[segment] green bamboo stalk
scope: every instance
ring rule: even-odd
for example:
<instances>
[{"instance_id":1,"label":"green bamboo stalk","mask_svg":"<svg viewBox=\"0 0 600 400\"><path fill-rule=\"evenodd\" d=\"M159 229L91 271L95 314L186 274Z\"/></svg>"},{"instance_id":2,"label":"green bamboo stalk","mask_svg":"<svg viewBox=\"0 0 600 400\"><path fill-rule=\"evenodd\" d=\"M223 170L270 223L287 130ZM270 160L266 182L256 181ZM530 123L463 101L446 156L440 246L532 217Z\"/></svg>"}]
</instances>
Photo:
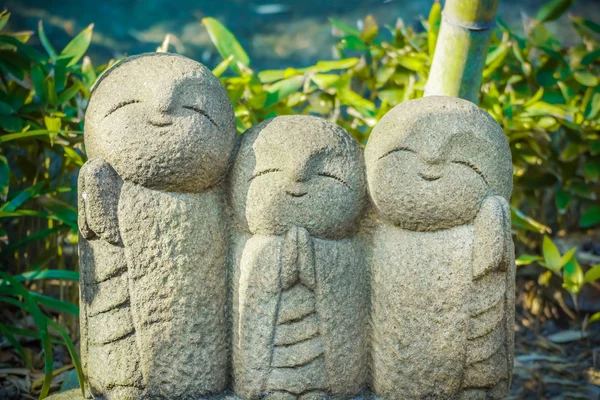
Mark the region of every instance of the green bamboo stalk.
<instances>
[{"instance_id":1,"label":"green bamboo stalk","mask_svg":"<svg viewBox=\"0 0 600 400\"><path fill-rule=\"evenodd\" d=\"M429 77L425 89L425 96L442 95L462 98L478 104L478 96L481 85L482 75L495 22L495 17L499 0L446 0L443 12L443 16Z\"/></svg>"}]
</instances>

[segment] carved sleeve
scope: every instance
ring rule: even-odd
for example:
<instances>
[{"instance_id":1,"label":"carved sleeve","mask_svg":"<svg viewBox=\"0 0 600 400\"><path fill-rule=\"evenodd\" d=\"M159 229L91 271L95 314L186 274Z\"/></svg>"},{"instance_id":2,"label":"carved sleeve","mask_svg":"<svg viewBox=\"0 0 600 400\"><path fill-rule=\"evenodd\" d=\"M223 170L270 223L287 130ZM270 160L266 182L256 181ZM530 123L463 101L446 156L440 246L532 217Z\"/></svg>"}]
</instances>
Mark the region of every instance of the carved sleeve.
<instances>
[{"instance_id":1,"label":"carved sleeve","mask_svg":"<svg viewBox=\"0 0 600 400\"><path fill-rule=\"evenodd\" d=\"M79 229L84 238L90 240L100 238L112 244L120 244L121 240L118 225L117 211L122 182L120 178L111 166L105 161L101 159L91 159L81 168L79 176L79 194L78 198L79 208Z\"/></svg>"},{"instance_id":2,"label":"carved sleeve","mask_svg":"<svg viewBox=\"0 0 600 400\"><path fill-rule=\"evenodd\" d=\"M500 270L506 270L507 264L507 254L508 244L510 240L510 209L506 200L499 196L489 196L485 200L475 220L474 227L473 260L473 279L477 280L490 272Z\"/></svg>"}]
</instances>

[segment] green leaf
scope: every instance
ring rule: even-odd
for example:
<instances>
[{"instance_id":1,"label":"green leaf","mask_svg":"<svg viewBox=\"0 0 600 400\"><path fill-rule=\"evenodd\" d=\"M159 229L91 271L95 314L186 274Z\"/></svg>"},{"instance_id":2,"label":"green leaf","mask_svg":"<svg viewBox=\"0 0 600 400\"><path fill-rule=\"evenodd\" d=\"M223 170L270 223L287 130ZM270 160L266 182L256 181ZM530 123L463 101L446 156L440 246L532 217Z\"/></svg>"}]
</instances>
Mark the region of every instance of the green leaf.
<instances>
[{"instance_id":1,"label":"green leaf","mask_svg":"<svg viewBox=\"0 0 600 400\"><path fill-rule=\"evenodd\" d=\"M45 117L44 115L44 121L46 126L49 131L57 132L60 131L61 125L61 119L57 117L51 117L46 115Z\"/></svg>"},{"instance_id":2,"label":"green leaf","mask_svg":"<svg viewBox=\"0 0 600 400\"><path fill-rule=\"evenodd\" d=\"M10 168L8 164L8 161L6 157L0 155L0 199L4 202L8 194L10 179Z\"/></svg>"},{"instance_id":3,"label":"green leaf","mask_svg":"<svg viewBox=\"0 0 600 400\"><path fill-rule=\"evenodd\" d=\"M436 45L439 33L441 23L442 15L442 11L441 6L439 0L436 0L433 5L430 11L428 18L428 23L429 27L428 34L428 48L429 52L430 60L433 60Z\"/></svg>"},{"instance_id":4,"label":"green leaf","mask_svg":"<svg viewBox=\"0 0 600 400\"><path fill-rule=\"evenodd\" d=\"M568 207L571 201L571 197L570 193L561 188L559 188L556 192L556 204L559 211L562 214L566 213Z\"/></svg>"},{"instance_id":5,"label":"green leaf","mask_svg":"<svg viewBox=\"0 0 600 400\"><path fill-rule=\"evenodd\" d=\"M0 32L5 27L9 19L11 14L5 11L1 13L0 14Z\"/></svg>"},{"instance_id":6,"label":"green leaf","mask_svg":"<svg viewBox=\"0 0 600 400\"><path fill-rule=\"evenodd\" d=\"M536 16L536 20L542 23L555 20L562 16L571 6L576 0L551 0L542 6L538 12Z\"/></svg>"},{"instance_id":7,"label":"green leaf","mask_svg":"<svg viewBox=\"0 0 600 400\"><path fill-rule=\"evenodd\" d=\"M572 248L566 253L561 257L561 261L562 265L564 265L571 260L574 256L576 252L577 248L575 247L576 248Z\"/></svg>"},{"instance_id":8,"label":"green leaf","mask_svg":"<svg viewBox=\"0 0 600 400\"><path fill-rule=\"evenodd\" d=\"M38 24L38 35L43 46L50 58L54 61L57 59L57 54L47 37L44 30L42 21L40 20Z\"/></svg>"},{"instance_id":9,"label":"green leaf","mask_svg":"<svg viewBox=\"0 0 600 400\"><path fill-rule=\"evenodd\" d=\"M68 302L62 301L49 296L44 295L31 291L29 291L30 296L36 300L39 303L45 306L53 309L71 314L77 316L79 315L79 307L75 305Z\"/></svg>"},{"instance_id":10,"label":"green leaf","mask_svg":"<svg viewBox=\"0 0 600 400\"><path fill-rule=\"evenodd\" d=\"M595 322L600 321L600 312L598 312L594 314L589 318L588 323L590 323L590 324Z\"/></svg>"},{"instance_id":11,"label":"green leaf","mask_svg":"<svg viewBox=\"0 0 600 400\"><path fill-rule=\"evenodd\" d=\"M54 132L47 130L34 130L30 131L26 131L9 134L0 136L0 142L5 142L32 137L41 136L45 136L53 134Z\"/></svg>"},{"instance_id":12,"label":"green leaf","mask_svg":"<svg viewBox=\"0 0 600 400\"><path fill-rule=\"evenodd\" d=\"M514 261L516 261L516 265L519 266L528 265L542 260L542 257L535 255L526 254L522 254Z\"/></svg>"},{"instance_id":13,"label":"green leaf","mask_svg":"<svg viewBox=\"0 0 600 400\"><path fill-rule=\"evenodd\" d=\"M551 270L555 272L559 272L563 266L562 259L560 253L555 245L549 237L545 235L543 241L543 254L547 267Z\"/></svg>"},{"instance_id":14,"label":"green leaf","mask_svg":"<svg viewBox=\"0 0 600 400\"><path fill-rule=\"evenodd\" d=\"M212 18L205 18L201 20L205 26L213 43L217 50L224 60L229 58L230 56L234 56L230 67L236 74L240 74L239 63L245 66L249 66L250 62L248 55L232 33L216 19Z\"/></svg>"},{"instance_id":15,"label":"green leaf","mask_svg":"<svg viewBox=\"0 0 600 400\"><path fill-rule=\"evenodd\" d=\"M46 181L42 181L22 191L9 201L9 202L4 204L0 209L1 212L10 212L14 211L24 203L28 200L33 197L37 197L40 193L43 187L46 183Z\"/></svg>"},{"instance_id":16,"label":"green leaf","mask_svg":"<svg viewBox=\"0 0 600 400\"><path fill-rule=\"evenodd\" d=\"M83 85L82 84L79 80L75 79L72 85L68 88L63 91L58 96L58 101L61 105L62 104L69 102L72 98L76 96L77 94L81 89ZM60 128L58 129L54 129L58 131ZM53 129L47 128L51 130Z\"/></svg>"},{"instance_id":17,"label":"green leaf","mask_svg":"<svg viewBox=\"0 0 600 400\"><path fill-rule=\"evenodd\" d=\"M584 275L580 265L574 258L564 266L563 275L563 287L568 291L573 294L578 294L580 291L584 283Z\"/></svg>"},{"instance_id":18,"label":"green leaf","mask_svg":"<svg viewBox=\"0 0 600 400\"><path fill-rule=\"evenodd\" d=\"M600 48L597 49L587 54L582 58L581 65L583 66L587 66L591 64L595 61L600 57Z\"/></svg>"},{"instance_id":19,"label":"green leaf","mask_svg":"<svg viewBox=\"0 0 600 400\"><path fill-rule=\"evenodd\" d=\"M90 58L88 56L84 56L82 64L81 71L83 76L83 80L85 87L89 89L95 83L97 79L97 75Z\"/></svg>"},{"instance_id":20,"label":"green leaf","mask_svg":"<svg viewBox=\"0 0 600 400\"><path fill-rule=\"evenodd\" d=\"M53 360L53 354L52 343L49 334L47 320L46 316L41 311L28 290L20 283L4 272L0 270L0 278L3 280L8 282L18 295L22 297L26 304L28 310L32 316L36 326L40 333L40 336L44 358L44 370L45 376L40 395L41 399L45 398L49 392L52 380ZM0 286L1 290L4 286Z\"/></svg>"},{"instance_id":21,"label":"green leaf","mask_svg":"<svg viewBox=\"0 0 600 400\"><path fill-rule=\"evenodd\" d=\"M376 37L379 31L379 28L376 21L372 15L366 15L368 16L364 19L363 28L360 35L361 40L365 42L365 43L369 43L373 41Z\"/></svg>"},{"instance_id":22,"label":"green leaf","mask_svg":"<svg viewBox=\"0 0 600 400\"><path fill-rule=\"evenodd\" d=\"M550 228L536 221L532 218L526 215L516 208L511 205L511 215L512 225L516 227L538 233L548 233L551 231Z\"/></svg>"},{"instance_id":23,"label":"green leaf","mask_svg":"<svg viewBox=\"0 0 600 400\"><path fill-rule=\"evenodd\" d=\"M43 239L58 232L63 231L70 228L67 226L63 225L59 225L54 227L45 229L37 232L33 234L28 235L21 240L4 248L0 253L0 259L33 241Z\"/></svg>"},{"instance_id":24,"label":"green leaf","mask_svg":"<svg viewBox=\"0 0 600 400\"><path fill-rule=\"evenodd\" d=\"M594 87L598 85L599 81L598 77L586 70L580 70L574 72L574 78L580 83L585 86L590 87Z\"/></svg>"},{"instance_id":25,"label":"green leaf","mask_svg":"<svg viewBox=\"0 0 600 400\"><path fill-rule=\"evenodd\" d=\"M590 283L594 282L599 279L600 279L600 264L592 267L587 271L586 272L584 276L584 279L586 283Z\"/></svg>"},{"instance_id":26,"label":"green leaf","mask_svg":"<svg viewBox=\"0 0 600 400\"><path fill-rule=\"evenodd\" d=\"M234 55L230 55L230 56L217 65L212 71L213 73L216 77L220 77L229 67L231 63L234 59Z\"/></svg>"},{"instance_id":27,"label":"green leaf","mask_svg":"<svg viewBox=\"0 0 600 400\"><path fill-rule=\"evenodd\" d=\"M590 207L587 211L583 213L580 219L579 223L582 228L589 228L599 223L600 223L600 206L597 205Z\"/></svg>"},{"instance_id":28,"label":"green leaf","mask_svg":"<svg viewBox=\"0 0 600 400\"><path fill-rule=\"evenodd\" d=\"M297 76L291 78L285 79L275 83L266 89L267 93L268 91L266 102L264 106L266 108L270 107L271 105L275 104L291 95L293 93L299 90L302 86L304 82L304 76Z\"/></svg>"},{"instance_id":29,"label":"green leaf","mask_svg":"<svg viewBox=\"0 0 600 400\"><path fill-rule=\"evenodd\" d=\"M4 324L0 323L0 332L15 349L21 357L25 362L27 367L31 370L33 369L30 358L26 354L23 348L18 340L14 336L7 328Z\"/></svg>"},{"instance_id":30,"label":"green leaf","mask_svg":"<svg viewBox=\"0 0 600 400\"><path fill-rule=\"evenodd\" d=\"M74 344L70 338L66 330L61 326L52 320L53 319L48 318L48 324L60 334L69 353L77 374L78 379L83 398L85 398L85 385L81 362L80 358L77 352Z\"/></svg>"},{"instance_id":31,"label":"green leaf","mask_svg":"<svg viewBox=\"0 0 600 400\"><path fill-rule=\"evenodd\" d=\"M91 42L92 37L93 33L94 24L91 24L70 41L60 54L58 58L67 61L66 68L70 67L78 63L80 59L84 56Z\"/></svg>"},{"instance_id":32,"label":"green leaf","mask_svg":"<svg viewBox=\"0 0 600 400\"><path fill-rule=\"evenodd\" d=\"M38 280L49 279L54 279L74 281L79 281L79 274L77 271L61 270L42 270L38 271L33 271L25 272L19 275L14 276L14 279L21 282L26 281Z\"/></svg>"},{"instance_id":33,"label":"green leaf","mask_svg":"<svg viewBox=\"0 0 600 400\"><path fill-rule=\"evenodd\" d=\"M354 67L359 62L359 58L348 58L344 59L328 61L320 61L313 67L309 67L308 70L321 73L329 72L335 70L345 70Z\"/></svg>"}]
</instances>

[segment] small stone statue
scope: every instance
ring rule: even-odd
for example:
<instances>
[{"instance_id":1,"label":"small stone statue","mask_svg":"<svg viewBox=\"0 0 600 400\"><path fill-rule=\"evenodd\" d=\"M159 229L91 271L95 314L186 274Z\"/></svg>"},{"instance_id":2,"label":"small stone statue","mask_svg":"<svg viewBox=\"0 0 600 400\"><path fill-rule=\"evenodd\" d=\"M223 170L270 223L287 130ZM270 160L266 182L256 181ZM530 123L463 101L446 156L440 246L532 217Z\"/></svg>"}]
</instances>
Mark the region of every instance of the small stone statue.
<instances>
[{"instance_id":1,"label":"small stone statue","mask_svg":"<svg viewBox=\"0 0 600 400\"><path fill-rule=\"evenodd\" d=\"M80 171L80 207L81 255L82 349L85 370L92 394L110 399L196 399L202 395L222 392L227 386L229 343L227 325L227 254L229 231L222 182L230 163L236 136L234 113L225 89L206 67L184 57L163 53L151 53L125 59L103 75L94 88L86 115L85 144L90 159Z\"/></svg>"},{"instance_id":2,"label":"small stone statue","mask_svg":"<svg viewBox=\"0 0 600 400\"><path fill-rule=\"evenodd\" d=\"M500 398L507 395L512 371L515 269L510 229L510 212L508 202L512 188L512 167L509 146L501 128L488 114L469 102L449 97L428 97L400 104L384 116L372 133L365 152L368 186L380 221L374 231L369 259L371 268L372 386L375 395L390 398L439 399L475 399Z\"/></svg>"},{"instance_id":3,"label":"small stone statue","mask_svg":"<svg viewBox=\"0 0 600 400\"><path fill-rule=\"evenodd\" d=\"M359 145L341 128L319 118L306 116L281 116L257 126L244 133L231 178L231 200L240 233L234 253L233 292L233 364L235 393L245 399L258 399L266 396L271 399L316 399L327 395L348 397L357 395L365 388L368 352L367 331L368 297L368 278L363 259L362 246L353 238L366 198L363 155Z\"/></svg>"}]
</instances>

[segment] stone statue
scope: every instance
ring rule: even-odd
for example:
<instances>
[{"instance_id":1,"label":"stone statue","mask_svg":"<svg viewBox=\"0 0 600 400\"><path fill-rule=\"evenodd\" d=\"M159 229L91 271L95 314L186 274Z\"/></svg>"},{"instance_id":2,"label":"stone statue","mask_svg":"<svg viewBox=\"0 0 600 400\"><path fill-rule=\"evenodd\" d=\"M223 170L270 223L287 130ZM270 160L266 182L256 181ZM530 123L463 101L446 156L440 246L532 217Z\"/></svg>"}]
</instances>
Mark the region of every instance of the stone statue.
<instances>
[{"instance_id":1,"label":"stone statue","mask_svg":"<svg viewBox=\"0 0 600 400\"><path fill-rule=\"evenodd\" d=\"M81 292L82 348L84 367L92 394L110 399L192 399L226 390L229 374L229 343L227 327L227 254L229 231L223 182L231 160L236 138L235 118L227 93L216 77L204 66L187 58L167 53L153 53L127 58L106 72L99 80L93 90L86 116L85 143L89 160L80 171Z\"/></svg>"},{"instance_id":2,"label":"stone statue","mask_svg":"<svg viewBox=\"0 0 600 400\"><path fill-rule=\"evenodd\" d=\"M375 395L392 398L437 399L480 399L504 397L508 391L512 369L515 269L510 229L510 212L508 202L512 188L512 164L508 142L499 125L485 112L468 101L446 97L427 97L400 104L384 116L371 134L365 153L368 185L378 216L369 256L371 272L372 386Z\"/></svg>"},{"instance_id":3,"label":"stone statue","mask_svg":"<svg viewBox=\"0 0 600 400\"><path fill-rule=\"evenodd\" d=\"M240 234L234 247L233 286L233 364L235 393L245 399L316 399L327 395L349 397L357 395L365 388L368 351L367 332L368 300L368 278L364 263L362 246L354 237L365 201L366 189L362 151L357 142L342 129L322 119L308 116L281 116L261 124L244 133L231 176L231 201Z\"/></svg>"}]
</instances>

